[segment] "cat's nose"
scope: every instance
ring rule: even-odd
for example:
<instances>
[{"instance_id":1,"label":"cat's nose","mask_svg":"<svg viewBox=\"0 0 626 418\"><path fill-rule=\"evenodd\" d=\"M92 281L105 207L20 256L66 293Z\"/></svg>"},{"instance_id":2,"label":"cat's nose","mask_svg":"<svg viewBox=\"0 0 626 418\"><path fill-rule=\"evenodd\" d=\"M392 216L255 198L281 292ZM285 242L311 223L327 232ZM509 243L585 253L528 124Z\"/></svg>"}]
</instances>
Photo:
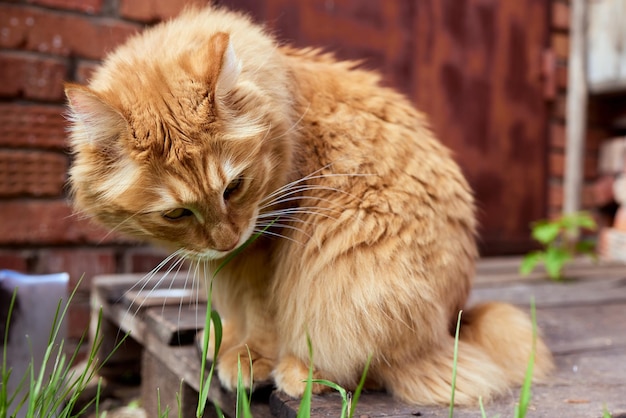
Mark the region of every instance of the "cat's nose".
<instances>
[{"instance_id":1,"label":"cat's nose","mask_svg":"<svg viewBox=\"0 0 626 418\"><path fill-rule=\"evenodd\" d=\"M213 243L212 247L217 251L223 252L227 252L232 250L236 248L239 242L240 235L233 226L223 224L216 227L211 234Z\"/></svg>"},{"instance_id":2,"label":"cat's nose","mask_svg":"<svg viewBox=\"0 0 626 418\"><path fill-rule=\"evenodd\" d=\"M227 245L222 243L220 243L219 247L217 244L215 249L217 251L224 252L228 252L233 250L237 247L238 241L238 239L234 241Z\"/></svg>"}]
</instances>

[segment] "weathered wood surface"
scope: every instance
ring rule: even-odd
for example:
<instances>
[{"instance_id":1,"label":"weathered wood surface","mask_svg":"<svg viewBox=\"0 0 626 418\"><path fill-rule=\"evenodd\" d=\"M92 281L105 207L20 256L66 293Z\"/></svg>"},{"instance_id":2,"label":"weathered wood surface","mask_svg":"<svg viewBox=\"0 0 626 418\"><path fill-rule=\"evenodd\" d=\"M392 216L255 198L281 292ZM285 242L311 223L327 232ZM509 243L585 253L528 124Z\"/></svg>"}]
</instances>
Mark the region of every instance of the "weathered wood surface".
<instances>
[{"instance_id":1,"label":"weathered wood surface","mask_svg":"<svg viewBox=\"0 0 626 418\"><path fill-rule=\"evenodd\" d=\"M534 385L530 417L600 417L605 406L615 416L626 416L626 266L616 263L596 265L586 261L578 261L567 270L569 279L563 283L554 283L546 280L541 271L523 279L515 272L520 259L492 259L479 262L471 303L492 300L507 301L528 310L532 297L536 303L538 324L555 356L557 370L547 382ZM128 275L100 277L95 281L94 306L102 305L105 318L116 327L126 331L144 347L145 354L142 368L144 401L148 410L155 399L156 387L179 388L179 378L185 382L182 397L194 406L187 411L195 410L195 392L198 388L199 360L193 338L204 322L204 305L198 311L189 304L190 298L181 304L172 297L164 304L162 291L157 293L158 303L152 303L146 290L140 294L130 294L126 290L142 276ZM361 397L355 416L380 417L436 417L449 415L447 407L424 407L403 405L384 393L367 393ZM295 417L298 401L279 393L264 393L253 402L254 417ZM336 393L313 398L313 416L338 417L340 409L340 399ZM520 391L516 389L485 406L488 416L511 416ZM225 413L234 416L235 399L214 381L209 398L223 409ZM455 408L455 417L481 417L480 409L476 408ZM172 284L166 279L159 287L176 289L183 281ZM132 303L134 297L145 305L140 309ZM167 397L161 391L161 402L168 398L172 403L176 397ZM128 363L128 356L121 352L119 357ZM206 416L214 416L210 405Z\"/></svg>"}]
</instances>

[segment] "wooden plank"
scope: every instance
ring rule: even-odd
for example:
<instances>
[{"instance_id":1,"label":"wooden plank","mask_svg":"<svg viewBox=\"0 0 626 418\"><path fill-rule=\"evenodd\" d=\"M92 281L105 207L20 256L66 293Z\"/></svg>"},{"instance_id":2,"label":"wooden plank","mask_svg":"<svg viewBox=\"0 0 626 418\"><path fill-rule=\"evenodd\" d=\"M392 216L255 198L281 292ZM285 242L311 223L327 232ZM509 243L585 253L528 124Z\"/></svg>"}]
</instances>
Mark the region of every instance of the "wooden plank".
<instances>
[{"instance_id":1,"label":"wooden plank","mask_svg":"<svg viewBox=\"0 0 626 418\"><path fill-rule=\"evenodd\" d=\"M182 304L178 306L167 306L160 308L150 308L145 311L145 319L148 330L156 335L162 343L169 345L186 345L193 344L197 333L204 328L206 311L206 305L203 304L197 305Z\"/></svg>"},{"instance_id":2,"label":"wooden plank","mask_svg":"<svg viewBox=\"0 0 626 418\"><path fill-rule=\"evenodd\" d=\"M526 276L519 275L519 267L523 257L503 257L505 258L487 259L480 259L477 263L474 284L477 287L482 287L515 282L523 282L525 283L537 281L544 282L549 280L545 268L541 265L536 268L532 273ZM587 279L626 276L626 264L618 261L608 261L602 260L596 261L588 257L580 257L573 260L564 267L564 277L571 279Z\"/></svg>"},{"instance_id":3,"label":"wooden plank","mask_svg":"<svg viewBox=\"0 0 626 418\"><path fill-rule=\"evenodd\" d=\"M147 350L142 357L142 381L141 390L142 406L146 412L146 417L159 417L159 411L163 412L169 409L170 413L166 416L175 416L179 418L195 418L198 401L198 394L179 375L176 370L174 370L158 356ZM203 418L218 418L215 409L210 406L204 410ZM177 408L180 403L180 410Z\"/></svg>"},{"instance_id":4,"label":"wooden plank","mask_svg":"<svg viewBox=\"0 0 626 418\"><path fill-rule=\"evenodd\" d=\"M587 51L585 35L587 0L571 0L571 7L572 15L570 33L570 46L568 62L568 91L566 105L566 148L564 182L564 191L563 214L571 214L581 209L581 204L583 173L583 157L585 146L585 137L587 122L587 102L586 55Z\"/></svg>"},{"instance_id":5,"label":"wooden plank","mask_svg":"<svg viewBox=\"0 0 626 418\"><path fill-rule=\"evenodd\" d=\"M623 396L626 391L626 384L623 378L617 381L606 379L604 374L617 364L625 364L626 356L623 352L610 355L578 357L570 356L559 360L563 367L549 384L534 384L529 417L543 417L548 418L560 416L575 417L587 417L600 416L605 406L617 416L626 413L626 402ZM380 417L448 417L448 407L418 406L405 405L394 400L387 393L363 393L355 412L357 416L373 418ZM340 398L336 393L322 396L314 396L312 403L312 417L335 417L342 406ZM512 416L519 394L519 389L517 388L484 406L488 416ZM270 400L272 411L279 418L294 418L300 402L280 393L275 393ZM454 417L459 418L477 418L482 416L478 406L473 407L456 407Z\"/></svg>"},{"instance_id":6,"label":"wooden plank","mask_svg":"<svg viewBox=\"0 0 626 418\"><path fill-rule=\"evenodd\" d=\"M146 335L144 345L145 349L157 358L167 369L185 382L192 389L197 393L199 390L200 360L198 352L194 345L178 346L169 346L164 344L159 337L149 331ZM218 405L227 416L236 417L236 395L223 389L220 384L216 376L214 376L210 388L208 398L213 404ZM254 418L260 418L271 417L268 400L269 394L265 392L254 393L251 404L251 408ZM197 406L197 397L193 400ZM206 408L213 408L209 404Z\"/></svg>"},{"instance_id":7,"label":"wooden plank","mask_svg":"<svg viewBox=\"0 0 626 418\"><path fill-rule=\"evenodd\" d=\"M562 307L540 308L537 311L538 324L552 352L559 355L572 354L594 351L601 352L616 348L623 347L626 354L626 321L624 317L626 310L626 303L604 303L589 305L582 305L574 304ZM624 368L622 376L626 382L626 370Z\"/></svg>"},{"instance_id":8,"label":"wooden plank","mask_svg":"<svg viewBox=\"0 0 626 418\"><path fill-rule=\"evenodd\" d=\"M187 273L174 274L165 278L165 274L159 273L148 278L145 274L104 275L94 278L92 295L92 310L96 310L102 307L104 317L118 326L122 333L130 333L133 338L141 343L145 340L146 322L141 314L145 309L155 306L165 307L169 305L182 306L198 299L192 297L184 290L188 285ZM156 296L153 300L150 295Z\"/></svg>"},{"instance_id":9,"label":"wooden plank","mask_svg":"<svg viewBox=\"0 0 626 418\"><path fill-rule=\"evenodd\" d=\"M626 302L626 278L621 275L603 280L574 280L562 283L539 281L523 283L513 283L505 285L494 285L490 287L476 287L472 291L468 305L479 302L497 300L503 301L523 306L528 306L533 296L538 307L559 306L616 302Z\"/></svg>"}]
</instances>

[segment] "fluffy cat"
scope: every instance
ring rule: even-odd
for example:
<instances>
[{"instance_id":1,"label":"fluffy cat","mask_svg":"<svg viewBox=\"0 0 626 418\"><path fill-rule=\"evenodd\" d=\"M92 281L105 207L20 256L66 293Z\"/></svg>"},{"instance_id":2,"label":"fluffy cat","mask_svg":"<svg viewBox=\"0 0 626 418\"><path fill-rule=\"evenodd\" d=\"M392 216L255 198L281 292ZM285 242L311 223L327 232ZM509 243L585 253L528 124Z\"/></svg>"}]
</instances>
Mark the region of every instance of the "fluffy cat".
<instances>
[{"instance_id":1,"label":"fluffy cat","mask_svg":"<svg viewBox=\"0 0 626 418\"><path fill-rule=\"evenodd\" d=\"M70 140L75 157L70 177L76 207L111 228L177 249L180 255L196 261L209 278L218 261L246 242L256 230L265 232L221 271L213 283L213 303L224 321L224 341L216 364L221 383L230 390L236 386L238 356L246 365L251 354L255 381L273 378L277 388L295 397L302 395L308 367L307 333L312 341L315 375L354 389L370 354L369 386L384 388L399 399L412 404L447 404L450 398L455 324L459 310L465 308L477 258L473 194L447 149L434 138L425 118L402 95L379 85L378 75L314 50L281 46L249 17L219 8L190 9L177 18L142 32L109 55L87 86L66 85L71 123ZM532 327L528 315L508 304L489 303L464 311L459 348L456 404L469 404L489 398L522 381L532 345ZM551 355L541 340L537 341L535 377L544 377L552 367Z\"/></svg>"}]
</instances>

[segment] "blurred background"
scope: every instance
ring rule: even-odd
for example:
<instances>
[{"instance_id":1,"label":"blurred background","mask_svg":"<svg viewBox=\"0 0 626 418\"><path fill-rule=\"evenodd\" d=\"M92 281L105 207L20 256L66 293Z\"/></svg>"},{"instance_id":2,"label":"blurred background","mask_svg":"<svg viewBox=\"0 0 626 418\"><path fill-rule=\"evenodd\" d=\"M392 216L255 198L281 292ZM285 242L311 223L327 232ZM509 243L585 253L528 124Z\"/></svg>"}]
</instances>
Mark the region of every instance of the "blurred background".
<instances>
[{"instance_id":1,"label":"blurred background","mask_svg":"<svg viewBox=\"0 0 626 418\"><path fill-rule=\"evenodd\" d=\"M621 137L626 131L626 58L620 48L626 48L626 20L624 0L587 1L586 26L600 31L586 36L590 62L599 63L585 80L584 100L575 101L582 106L578 142L566 141L567 103L572 87L568 72L574 34L570 0L387 0L223 0L216 3L250 13L254 19L265 24L283 42L303 46L320 46L342 58L363 60L363 67L381 71L386 84L404 92L429 118L439 139L452 149L476 193L480 225L480 249L485 256L522 254L533 247L529 224L537 219L556 217L563 211L565 178L574 176L574 208L592 210L603 225L611 226L617 205L613 190L614 179L623 169L623 149ZM163 252L107 232L74 215L67 199L66 179L70 162L65 133L63 81L86 83L101 58L135 32L175 15L188 4L204 5L207 1L181 0L0 0L0 267L31 273L69 272L72 287L84 276L69 316L70 337L77 338L88 324L90 280L98 274L150 271L163 257ZM578 147L581 157L568 172L565 165L567 146Z\"/></svg>"}]
</instances>

